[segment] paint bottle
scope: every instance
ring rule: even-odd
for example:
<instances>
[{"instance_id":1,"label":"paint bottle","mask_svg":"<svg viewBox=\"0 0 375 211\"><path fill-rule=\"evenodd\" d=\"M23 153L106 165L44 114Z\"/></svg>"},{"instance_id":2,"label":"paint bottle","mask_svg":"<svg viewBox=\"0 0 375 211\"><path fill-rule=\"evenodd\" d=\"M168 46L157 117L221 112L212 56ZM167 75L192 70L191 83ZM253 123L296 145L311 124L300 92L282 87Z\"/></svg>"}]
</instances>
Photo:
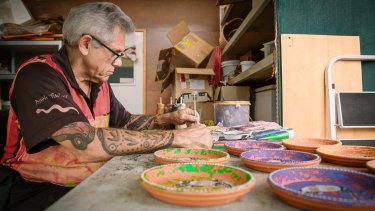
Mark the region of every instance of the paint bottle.
<instances>
[{"instance_id":1,"label":"paint bottle","mask_svg":"<svg viewBox=\"0 0 375 211\"><path fill-rule=\"evenodd\" d=\"M156 113L157 115L164 114L165 105L162 103L162 97L160 97L159 102L157 105L157 112Z\"/></svg>"}]
</instances>

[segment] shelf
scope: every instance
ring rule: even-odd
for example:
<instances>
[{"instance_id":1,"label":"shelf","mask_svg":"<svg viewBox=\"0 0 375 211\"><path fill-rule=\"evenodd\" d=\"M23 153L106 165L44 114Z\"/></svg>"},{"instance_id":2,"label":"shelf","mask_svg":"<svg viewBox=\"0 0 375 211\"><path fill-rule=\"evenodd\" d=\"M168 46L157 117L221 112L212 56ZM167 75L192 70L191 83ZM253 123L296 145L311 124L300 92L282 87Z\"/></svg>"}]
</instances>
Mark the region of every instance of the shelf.
<instances>
[{"instance_id":1,"label":"shelf","mask_svg":"<svg viewBox=\"0 0 375 211\"><path fill-rule=\"evenodd\" d=\"M20 61L17 59L19 55L38 54L43 54L52 53L56 52L62 47L63 41L59 40L47 41L25 40L0 40L0 51L1 53L7 61L2 65L8 65L11 73L9 74L0 74L0 79L10 79L14 78L14 74L15 74L17 69L16 64Z\"/></svg>"},{"instance_id":2,"label":"shelf","mask_svg":"<svg viewBox=\"0 0 375 211\"><path fill-rule=\"evenodd\" d=\"M259 84L264 83L268 81L273 78L273 54L270 54L262 60L258 62L248 69L236 76L236 77L229 80L228 83L232 85L234 84L238 84L246 81L255 84Z\"/></svg>"},{"instance_id":3,"label":"shelf","mask_svg":"<svg viewBox=\"0 0 375 211\"><path fill-rule=\"evenodd\" d=\"M0 80L13 80L16 74L12 73L6 74L1 73L3 74L0 74Z\"/></svg>"},{"instance_id":4,"label":"shelf","mask_svg":"<svg viewBox=\"0 0 375 211\"><path fill-rule=\"evenodd\" d=\"M41 41L21 40L12 40L6 41L2 40L1 42L0 40L0 50L8 51L12 52L16 52L31 53L29 52L36 53L42 53L55 52L59 49L60 49L62 45L62 41L58 40L50 41Z\"/></svg>"},{"instance_id":5,"label":"shelf","mask_svg":"<svg viewBox=\"0 0 375 211\"><path fill-rule=\"evenodd\" d=\"M264 43L274 40L275 36L274 11L274 5L272 0L253 0L252 8L238 29L225 47L223 51L223 55L235 55L240 56L246 53L251 50L254 51L258 51L262 48ZM234 11L229 11L232 13Z\"/></svg>"},{"instance_id":6,"label":"shelf","mask_svg":"<svg viewBox=\"0 0 375 211\"><path fill-rule=\"evenodd\" d=\"M220 24L222 25L220 26L224 26L225 23L233 19L234 18L245 18L252 8L252 0L246 0L248 1L244 1L231 4L227 5L223 15L223 17Z\"/></svg>"}]
</instances>

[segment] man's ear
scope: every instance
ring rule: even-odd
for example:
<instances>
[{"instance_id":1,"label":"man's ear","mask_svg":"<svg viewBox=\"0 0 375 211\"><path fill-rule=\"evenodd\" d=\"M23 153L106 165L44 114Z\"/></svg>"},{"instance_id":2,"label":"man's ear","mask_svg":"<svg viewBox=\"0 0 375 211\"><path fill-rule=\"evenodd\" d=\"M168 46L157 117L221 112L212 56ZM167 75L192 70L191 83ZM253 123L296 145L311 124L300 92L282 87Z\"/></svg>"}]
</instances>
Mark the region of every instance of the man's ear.
<instances>
[{"instance_id":1,"label":"man's ear","mask_svg":"<svg viewBox=\"0 0 375 211\"><path fill-rule=\"evenodd\" d=\"M92 40L91 36L87 35L83 35L79 40L78 47L81 52L83 55L87 55L89 51L90 45L90 43Z\"/></svg>"}]
</instances>

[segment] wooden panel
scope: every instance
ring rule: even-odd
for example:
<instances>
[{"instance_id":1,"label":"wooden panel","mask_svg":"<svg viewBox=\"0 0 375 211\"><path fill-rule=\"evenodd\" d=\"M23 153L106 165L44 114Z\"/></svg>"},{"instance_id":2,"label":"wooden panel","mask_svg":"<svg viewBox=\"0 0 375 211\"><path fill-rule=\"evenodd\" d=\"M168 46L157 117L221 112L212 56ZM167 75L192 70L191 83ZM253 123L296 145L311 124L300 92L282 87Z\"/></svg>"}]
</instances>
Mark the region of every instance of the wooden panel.
<instances>
[{"instance_id":1,"label":"wooden panel","mask_svg":"<svg viewBox=\"0 0 375 211\"><path fill-rule=\"evenodd\" d=\"M362 55L375 55L375 42L374 38L375 34L375 15L374 11L375 5L375 0L328 0L279 0L275 1L277 5L278 29L278 34L314 34L337 35L360 35L360 49ZM366 91L375 91L375 83L372 82L375 80L375 62L365 62L362 67L362 73L363 89Z\"/></svg>"},{"instance_id":2,"label":"wooden panel","mask_svg":"<svg viewBox=\"0 0 375 211\"><path fill-rule=\"evenodd\" d=\"M296 137L307 137L328 138L328 135L325 108L325 82L324 76L325 68L329 60L337 55L350 54L360 54L360 45L358 36L341 36L311 35L283 34L281 37L281 48L282 70L281 74L282 82L282 98L283 126L294 128ZM333 80L336 86L336 92L340 90L351 91L362 91L362 84L361 63L353 61L340 61L335 64L333 68ZM345 129L345 131L341 130L338 131L338 138L358 138L375 137L374 129Z\"/></svg>"}]
</instances>

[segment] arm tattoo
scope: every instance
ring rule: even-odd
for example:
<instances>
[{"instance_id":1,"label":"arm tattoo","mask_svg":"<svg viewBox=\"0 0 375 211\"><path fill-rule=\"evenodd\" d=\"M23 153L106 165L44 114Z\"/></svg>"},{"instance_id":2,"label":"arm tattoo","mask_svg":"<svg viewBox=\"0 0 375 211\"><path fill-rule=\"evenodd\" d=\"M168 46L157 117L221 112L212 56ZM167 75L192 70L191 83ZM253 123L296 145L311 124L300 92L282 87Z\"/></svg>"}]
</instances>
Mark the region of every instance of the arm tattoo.
<instances>
[{"instance_id":1,"label":"arm tattoo","mask_svg":"<svg viewBox=\"0 0 375 211\"><path fill-rule=\"evenodd\" d=\"M87 149L88 144L89 144L94 140L95 136L95 128L93 127L88 123L78 122L76 122L65 126L57 132L53 134L52 138L58 142L63 142L61 141L69 140L75 148L80 149L78 150L83 150Z\"/></svg>"},{"instance_id":2,"label":"arm tattoo","mask_svg":"<svg viewBox=\"0 0 375 211\"><path fill-rule=\"evenodd\" d=\"M117 155L123 155L135 153L142 153L149 152L164 148L167 148L172 145L174 139L174 135L172 131L154 132L141 132L125 130L117 129L105 128L99 128L97 131L98 138L102 144L103 148L108 154L116 156Z\"/></svg>"},{"instance_id":3,"label":"arm tattoo","mask_svg":"<svg viewBox=\"0 0 375 211\"><path fill-rule=\"evenodd\" d=\"M130 120L129 121L125 126L125 128L132 130L136 130L140 131L141 130L145 130L150 129L150 127L152 124L155 118L155 116L153 115L132 115Z\"/></svg>"}]
</instances>

